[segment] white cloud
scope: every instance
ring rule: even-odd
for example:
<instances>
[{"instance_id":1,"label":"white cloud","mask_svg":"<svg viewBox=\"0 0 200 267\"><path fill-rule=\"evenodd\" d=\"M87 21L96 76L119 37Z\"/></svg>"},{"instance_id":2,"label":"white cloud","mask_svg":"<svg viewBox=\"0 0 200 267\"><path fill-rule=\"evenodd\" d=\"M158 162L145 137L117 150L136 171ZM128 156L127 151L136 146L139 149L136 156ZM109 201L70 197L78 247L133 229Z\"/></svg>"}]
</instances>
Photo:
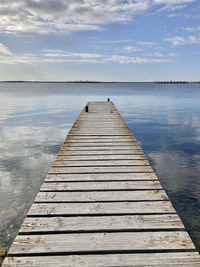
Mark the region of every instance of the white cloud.
<instances>
[{"instance_id":1,"label":"white cloud","mask_svg":"<svg viewBox=\"0 0 200 267\"><path fill-rule=\"evenodd\" d=\"M1 43L0 44L0 54L11 55L12 55L12 52L9 50L10 49Z\"/></svg>"},{"instance_id":2,"label":"white cloud","mask_svg":"<svg viewBox=\"0 0 200 267\"><path fill-rule=\"evenodd\" d=\"M144 51L143 56L147 56L150 57L148 56L153 57L163 57L164 55L158 52L145 52Z\"/></svg>"},{"instance_id":3,"label":"white cloud","mask_svg":"<svg viewBox=\"0 0 200 267\"><path fill-rule=\"evenodd\" d=\"M0 33L11 33L26 32L39 34L58 33L64 33L74 31L92 30L99 31L102 29L102 25L110 23L122 23L131 21L134 16L147 10L154 5L171 5L169 6L177 5L173 8L176 9L181 8L181 4L192 2L195 0L100 0L31 0L0 0Z\"/></svg>"},{"instance_id":4,"label":"white cloud","mask_svg":"<svg viewBox=\"0 0 200 267\"><path fill-rule=\"evenodd\" d=\"M146 41L139 41L141 42L137 42L137 44L147 46L152 46L156 44L154 42Z\"/></svg>"},{"instance_id":5,"label":"white cloud","mask_svg":"<svg viewBox=\"0 0 200 267\"><path fill-rule=\"evenodd\" d=\"M47 51L51 51L48 53L44 55L47 57L72 57L89 58L101 58L102 56L103 55L92 53L77 53L67 52L60 50L44 50Z\"/></svg>"},{"instance_id":6,"label":"white cloud","mask_svg":"<svg viewBox=\"0 0 200 267\"><path fill-rule=\"evenodd\" d=\"M122 49L123 52L127 53L138 52L143 50L139 48L134 46L124 46Z\"/></svg>"},{"instance_id":7,"label":"white cloud","mask_svg":"<svg viewBox=\"0 0 200 267\"><path fill-rule=\"evenodd\" d=\"M179 4L188 3L196 1L197 0L154 0L155 5L156 4L160 4L173 5Z\"/></svg>"},{"instance_id":8,"label":"white cloud","mask_svg":"<svg viewBox=\"0 0 200 267\"><path fill-rule=\"evenodd\" d=\"M175 53L171 52L170 54L169 52L167 56L170 57L176 57L177 55L177 53Z\"/></svg>"},{"instance_id":9,"label":"white cloud","mask_svg":"<svg viewBox=\"0 0 200 267\"><path fill-rule=\"evenodd\" d=\"M167 59L158 59L152 58L136 57L131 57L116 55L115 55L111 56L112 57L106 59L106 61L109 61L118 62L122 64L134 63L138 64L147 63L161 63L172 62L171 60Z\"/></svg>"},{"instance_id":10,"label":"white cloud","mask_svg":"<svg viewBox=\"0 0 200 267\"><path fill-rule=\"evenodd\" d=\"M183 30L189 32L200 32L200 26L196 27L183 27Z\"/></svg>"},{"instance_id":11,"label":"white cloud","mask_svg":"<svg viewBox=\"0 0 200 267\"><path fill-rule=\"evenodd\" d=\"M13 55L6 54L8 55L4 54L6 55L0 55L0 60L1 64L32 64L39 61L39 60L36 56L29 54L17 55L11 54Z\"/></svg>"},{"instance_id":12,"label":"white cloud","mask_svg":"<svg viewBox=\"0 0 200 267\"><path fill-rule=\"evenodd\" d=\"M46 63L84 63L101 63L114 62L122 64L133 63L137 64L148 63L172 62L173 61L167 58L173 55L167 54L165 59L163 54L162 55L155 53L150 53L145 55L149 58L139 56L135 57L130 56L118 55L117 54L113 55L102 54L86 53L69 52L62 50L44 50L44 53L40 55L29 54L9 55L1 55L0 60L1 64L20 64L27 65L25 64ZM157 57L163 57L162 59Z\"/></svg>"},{"instance_id":13,"label":"white cloud","mask_svg":"<svg viewBox=\"0 0 200 267\"><path fill-rule=\"evenodd\" d=\"M200 36L193 35L189 35L191 36L185 37L178 36L170 38L166 38L165 41L171 42L173 45L177 46L181 45L194 44L200 44Z\"/></svg>"},{"instance_id":14,"label":"white cloud","mask_svg":"<svg viewBox=\"0 0 200 267\"><path fill-rule=\"evenodd\" d=\"M1 0L0 5L0 32L6 33L27 32L43 34L48 33L67 32L83 30L100 30L102 25L108 23L130 21L134 15L149 8L150 4L150 0L130 0L126 1L114 0L104 0L100 1L96 0L25 0L11 0L9 1Z\"/></svg>"}]
</instances>

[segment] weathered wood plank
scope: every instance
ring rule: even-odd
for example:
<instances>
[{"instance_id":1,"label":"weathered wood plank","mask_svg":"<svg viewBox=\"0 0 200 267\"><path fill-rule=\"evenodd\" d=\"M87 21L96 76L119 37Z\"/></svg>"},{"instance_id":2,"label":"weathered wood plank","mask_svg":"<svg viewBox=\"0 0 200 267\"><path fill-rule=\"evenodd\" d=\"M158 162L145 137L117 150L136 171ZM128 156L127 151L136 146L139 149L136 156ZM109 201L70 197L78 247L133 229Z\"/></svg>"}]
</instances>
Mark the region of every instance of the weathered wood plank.
<instances>
[{"instance_id":1,"label":"weathered wood plank","mask_svg":"<svg viewBox=\"0 0 200 267\"><path fill-rule=\"evenodd\" d=\"M109 151L107 150L112 151L125 150L123 151L131 150L132 152L136 150L141 150L139 145L119 146L118 145L112 146L94 146L96 147L88 146L81 147L77 146L65 146L63 145L61 149L61 151L79 151Z\"/></svg>"},{"instance_id":2,"label":"weathered wood plank","mask_svg":"<svg viewBox=\"0 0 200 267\"><path fill-rule=\"evenodd\" d=\"M130 141L124 142L116 141L118 142L106 142L108 143L102 142L82 142L84 143L77 142L73 143L75 142L68 142L63 144L63 147L108 147L115 146L119 147L120 146L125 147L130 146L139 147L139 145L138 143L134 141Z\"/></svg>"},{"instance_id":3,"label":"weathered wood plank","mask_svg":"<svg viewBox=\"0 0 200 267\"><path fill-rule=\"evenodd\" d=\"M55 253L69 253L90 252L95 251L95 252L118 251L122 252L125 251L150 251L154 250L157 251L161 250L165 251L172 250L189 250L187 249L195 250L194 246L186 232L166 232L140 232L106 233L98 233L64 234L60 235L54 234L48 235L18 235L13 243L7 255L27 254L42 253L48 254Z\"/></svg>"},{"instance_id":4,"label":"weathered wood plank","mask_svg":"<svg viewBox=\"0 0 200 267\"><path fill-rule=\"evenodd\" d=\"M32 217L26 218L21 227L19 233L50 232L70 232L77 231L81 232L94 231L119 231L150 230L160 229L164 230L169 229L185 229L180 219L177 214L166 215L164 214L162 215L139 215L117 216L97 216L64 217Z\"/></svg>"},{"instance_id":5,"label":"weathered wood plank","mask_svg":"<svg viewBox=\"0 0 200 267\"><path fill-rule=\"evenodd\" d=\"M92 131L88 133L89 132L84 132L76 131L72 132L71 129L68 134L68 136L75 137L82 137L80 136L87 137L91 137L95 136L94 137L98 136L105 137L109 137L109 136L113 137L117 136L126 137L131 135L131 132L121 133L112 131L110 132L105 133L101 132L100 133L96 132L98 133L93 133Z\"/></svg>"},{"instance_id":6,"label":"weathered wood plank","mask_svg":"<svg viewBox=\"0 0 200 267\"><path fill-rule=\"evenodd\" d=\"M61 148L58 155L79 155L77 156L84 155L143 155L143 151L141 149L123 150L120 149L116 150L94 150L80 151L64 150Z\"/></svg>"},{"instance_id":7,"label":"weathered wood plank","mask_svg":"<svg viewBox=\"0 0 200 267\"><path fill-rule=\"evenodd\" d=\"M87 136L73 135L68 135L66 138L66 140L69 140L73 142L79 141L84 142L86 141L89 142L91 141L92 142L96 140L103 141L116 141L120 140L123 141L136 140L136 138L132 136L126 135L127 136L114 135L116 136L106 135L91 135Z\"/></svg>"},{"instance_id":8,"label":"weathered wood plank","mask_svg":"<svg viewBox=\"0 0 200 267\"><path fill-rule=\"evenodd\" d=\"M106 166L108 167L51 167L49 173L90 173L117 173L122 172L120 173L141 172L153 172L151 166L124 166L126 167L120 166L116 166L112 167Z\"/></svg>"},{"instance_id":9,"label":"weathered wood plank","mask_svg":"<svg viewBox=\"0 0 200 267\"><path fill-rule=\"evenodd\" d=\"M101 135L106 136L121 135L126 136L130 134L131 133L127 130L116 130L112 129L108 130L91 130L89 129L85 130L81 130L73 129L68 132L72 135Z\"/></svg>"},{"instance_id":10,"label":"weathered wood plank","mask_svg":"<svg viewBox=\"0 0 200 267\"><path fill-rule=\"evenodd\" d=\"M142 267L147 266L163 267L175 266L174 267L186 266L184 267L193 266L195 267L200 266L200 258L198 252L180 252L178 253L157 253L123 254L124 253L116 254L92 255L74 255L56 256L40 257L42 256L28 257L8 257L5 261L3 267L25 267L29 266L34 267L43 267L47 265L49 267L53 267L57 266L62 267L104 267L102 266L111 267L125 267L138 266Z\"/></svg>"},{"instance_id":11,"label":"weathered wood plank","mask_svg":"<svg viewBox=\"0 0 200 267\"><path fill-rule=\"evenodd\" d=\"M169 201L156 201L154 202L150 201L148 202L114 202L92 203L33 203L28 213L28 216L40 216L45 215L43 216L49 215L53 216L60 215L101 215L124 214L155 214L159 213L163 214L168 213L175 213L174 209Z\"/></svg>"},{"instance_id":12,"label":"weathered wood plank","mask_svg":"<svg viewBox=\"0 0 200 267\"><path fill-rule=\"evenodd\" d=\"M155 173L91 173L86 173L84 174L49 174L47 175L45 180L48 181L95 181L117 181L122 180L120 181L127 180L157 180L157 175L156 177Z\"/></svg>"},{"instance_id":13,"label":"weathered wood plank","mask_svg":"<svg viewBox=\"0 0 200 267\"><path fill-rule=\"evenodd\" d=\"M109 129L114 127L118 128L122 128L126 129L127 125L121 120L114 119L112 118L109 120L101 120L97 118L91 119L90 118L83 120L79 120L75 122L72 128L85 128L89 126L93 125L94 129L95 128Z\"/></svg>"},{"instance_id":14,"label":"weathered wood plank","mask_svg":"<svg viewBox=\"0 0 200 267\"><path fill-rule=\"evenodd\" d=\"M115 161L122 160L120 161L135 160L145 160L146 158L145 156L140 154L138 155L85 155L75 156L70 154L68 155L63 155L65 156L59 155L58 154L56 158L57 162L58 160L79 161L91 161L108 160L106 161L111 160Z\"/></svg>"},{"instance_id":15,"label":"weathered wood plank","mask_svg":"<svg viewBox=\"0 0 200 267\"><path fill-rule=\"evenodd\" d=\"M119 181L115 182L87 182L83 181L85 182L46 182L42 184L40 191L70 191L77 190L75 191L88 190L100 190L104 191L109 190L139 190L143 189L141 190L147 189L145 190L152 189L163 189L159 181L127 181L123 182Z\"/></svg>"},{"instance_id":16,"label":"weathered wood plank","mask_svg":"<svg viewBox=\"0 0 200 267\"><path fill-rule=\"evenodd\" d=\"M145 201L164 200L168 200L168 198L164 190L149 190L145 191L110 191L82 192L84 191L76 192L39 192L37 196L36 197L35 202L85 202L118 201Z\"/></svg>"},{"instance_id":17,"label":"weathered wood plank","mask_svg":"<svg viewBox=\"0 0 200 267\"><path fill-rule=\"evenodd\" d=\"M96 161L82 160L81 161L75 160L77 161L60 160L58 157L54 162L52 166L53 167L59 166L61 167L74 166L72 167L81 166L85 167L88 166L97 166L95 167L102 166L148 166L149 164L148 160L100 160Z\"/></svg>"},{"instance_id":18,"label":"weathered wood plank","mask_svg":"<svg viewBox=\"0 0 200 267\"><path fill-rule=\"evenodd\" d=\"M108 143L112 143L123 142L127 143L128 142L136 142L136 139L132 138L123 138L123 135L122 138L112 138L114 137L108 138L107 136L103 136L102 138L95 136L88 136L84 137L84 136L79 137L75 136L76 137L70 137L66 138L65 143L65 144L72 143L103 143L107 144Z\"/></svg>"}]
</instances>

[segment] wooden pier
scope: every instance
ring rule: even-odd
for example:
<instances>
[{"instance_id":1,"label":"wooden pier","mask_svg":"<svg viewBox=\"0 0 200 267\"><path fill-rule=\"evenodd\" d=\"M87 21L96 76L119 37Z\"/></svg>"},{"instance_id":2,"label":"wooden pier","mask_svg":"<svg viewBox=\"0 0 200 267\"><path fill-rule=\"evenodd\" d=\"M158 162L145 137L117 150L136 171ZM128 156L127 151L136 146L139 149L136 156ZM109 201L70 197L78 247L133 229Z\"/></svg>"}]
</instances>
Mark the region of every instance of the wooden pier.
<instances>
[{"instance_id":1,"label":"wooden pier","mask_svg":"<svg viewBox=\"0 0 200 267\"><path fill-rule=\"evenodd\" d=\"M4 262L3 267L25 266L30 267L49 266L85 267L154 266L200 266L200 257L196 249L184 227L138 143L116 109L112 102L88 102L88 112L83 109L70 131L47 176L12 245Z\"/></svg>"}]
</instances>

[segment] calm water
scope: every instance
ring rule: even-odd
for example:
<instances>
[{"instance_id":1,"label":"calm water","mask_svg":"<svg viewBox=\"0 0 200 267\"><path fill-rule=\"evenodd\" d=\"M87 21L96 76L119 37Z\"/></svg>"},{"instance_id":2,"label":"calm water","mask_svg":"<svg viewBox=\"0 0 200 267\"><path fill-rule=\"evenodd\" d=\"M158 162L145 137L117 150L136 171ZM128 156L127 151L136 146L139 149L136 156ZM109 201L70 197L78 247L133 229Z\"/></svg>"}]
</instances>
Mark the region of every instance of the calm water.
<instances>
[{"instance_id":1,"label":"calm water","mask_svg":"<svg viewBox=\"0 0 200 267\"><path fill-rule=\"evenodd\" d=\"M124 119L142 146L167 193L183 221L193 240L200 251L200 103L200 85L175 84L127 83L77 84L57 83L0 83L0 156L1 160L0 171L0 247L8 247L13 240L45 177L52 162L74 121L87 101L104 100L109 96L121 113Z\"/></svg>"}]
</instances>

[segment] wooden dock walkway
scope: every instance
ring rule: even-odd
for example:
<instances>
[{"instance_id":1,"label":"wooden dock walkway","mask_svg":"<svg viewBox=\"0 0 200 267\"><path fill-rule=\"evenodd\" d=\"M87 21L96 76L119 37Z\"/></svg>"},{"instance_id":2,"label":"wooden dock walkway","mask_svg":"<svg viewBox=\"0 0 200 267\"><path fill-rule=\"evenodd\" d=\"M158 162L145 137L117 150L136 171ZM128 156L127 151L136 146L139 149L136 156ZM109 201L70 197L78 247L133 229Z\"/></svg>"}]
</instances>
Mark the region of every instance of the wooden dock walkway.
<instances>
[{"instance_id":1,"label":"wooden dock walkway","mask_svg":"<svg viewBox=\"0 0 200 267\"><path fill-rule=\"evenodd\" d=\"M88 102L89 112L82 111L71 129L52 166L19 232L12 245L4 262L3 267L25 266L29 267L48 266L88 267L151 266L200 266L200 257L183 225L139 145L112 102Z\"/></svg>"}]
</instances>

